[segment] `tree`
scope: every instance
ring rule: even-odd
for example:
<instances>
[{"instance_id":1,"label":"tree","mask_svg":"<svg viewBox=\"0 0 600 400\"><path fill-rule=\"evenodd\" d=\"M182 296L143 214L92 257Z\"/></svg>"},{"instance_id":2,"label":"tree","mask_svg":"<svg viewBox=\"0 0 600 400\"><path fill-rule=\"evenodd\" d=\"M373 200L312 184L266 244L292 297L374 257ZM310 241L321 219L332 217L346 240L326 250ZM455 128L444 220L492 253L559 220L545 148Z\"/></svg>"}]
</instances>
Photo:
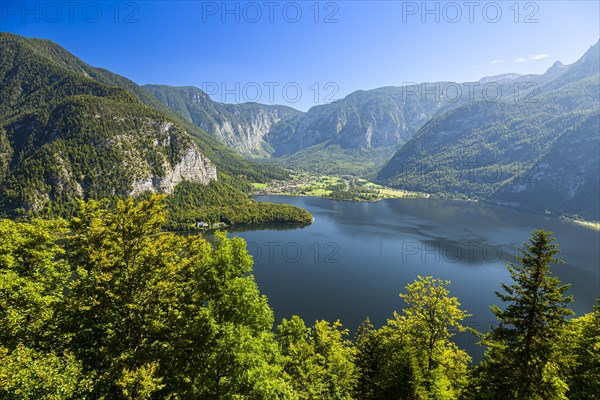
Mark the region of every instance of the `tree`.
<instances>
[{"instance_id":1,"label":"tree","mask_svg":"<svg viewBox=\"0 0 600 400\"><path fill-rule=\"evenodd\" d=\"M71 275L70 268L64 257L65 251L56 242L65 232L65 221L47 221L34 219L19 223L0 219L0 397L4 399L63 399L72 396L81 383L81 366L65 345L66 338L58 333L61 325L60 311L64 301L64 290Z\"/></svg>"},{"instance_id":2,"label":"tree","mask_svg":"<svg viewBox=\"0 0 600 400\"><path fill-rule=\"evenodd\" d=\"M567 397L571 400L589 400L600 399L600 298L594 307L594 311L572 320L566 327L561 342L561 359L565 358L572 362L569 366L566 381L568 388Z\"/></svg>"},{"instance_id":3,"label":"tree","mask_svg":"<svg viewBox=\"0 0 600 400\"><path fill-rule=\"evenodd\" d=\"M567 388L559 366L559 350L560 336L567 323L566 317L574 313L565 306L572 301L572 297L564 295L570 285L560 285L559 279L551 275L551 264L563 263L556 256L559 250L551 233L536 229L521 251L522 255L516 257L517 264L512 263L507 266L514 283L509 285L501 282L504 293L495 293L507 306L503 309L497 306L491 307L499 322L484 338L483 343L488 346L480 373L480 395L484 398L529 399L564 399Z\"/></svg>"},{"instance_id":4,"label":"tree","mask_svg":"<svg viewBox=\"0 0 600 400\"><path fill-rule=\"evenodd\" d=\"M364 400L427 399L427 393L424 386L423 372L417 359L416 354L408 336L400 330L386 325L378 330L373 330L368 319L360 327L355 341L357 350L356 363L359 375L354 397Z\"/></svg>"},{"instance_id":5,"label":"tree","mask_svg":"<svg viewBox=\"0 0 600 400\"><path fill-rule=\"evenodd\" d=\"M47 399L94 398L128 399L199 398L222 399L240 398L290 400L295 397L291 386L283 379L281 356L273 331L273 313L265 297L261 296L252 274L252 260L242 239L229 239L224 232L217 232L211 243L197 235L184 236L160 231L166 219L164 196L151 196L144 200L129 199L116 202L109 211L98 201L81 202L80 210L68 226L61 220L18 222L0 220L0 254L0 397L10 399Z\"/></svg>"},{"instance_id":6,"label":"tree","mask_svg":"<svg viewBox=\"0 0 600 400\"><path fill-rule=\"evenodd\" d=\"M77 398L76 393L82 386L84 380L82 376L80 364L71 353L57 354L35 350L20 343L14 350L10 351L0 345L0 398L8 400L35 400L39 399L58 400Z\"/></svg>"},{"instance_id":7,"label":"tree","mask_svg":"<svg viewBox=\"0 0 600 400\"><path fill-rule=\"evenodd\" d=\"M13 349L21 342L44 349L62 350L47 333L54 332L59 324L57 313L64 299L64 290L71 275L70 268L64 257L65 250L55 243L66 232L64 221L46 221L39 219L33 219L29 222L18 223L7 220L0 220L0 343Z\"/></svg>"},{"instance_id":8,"label":"tree","mask_svg":"<svg viewBox=\"0 0 600 400\"><path fill-rule=\"evenodd\" d=\"M355 336L354 341L356 352L356 359L355 364L357 369L358 375L357 383L354 397L365 400L377 399L378 390L377 383L380 367L384 359L384 355L381 337L377 333L367 316L364 322L360 325Z\"/></svg>"},{"instance_id":9,"label":"tree","mask_svg":"<svg viewBox=\"0 0 600 400\"><path fill-rule=\"evenodd\" d=\"M131 199L117 202L115 212L103 210L97 202L83 203L79 214L71 223L73 234L70 238L70 260L77 275L71 286L66 308L66 328L71 337L73 350L82 363L86 375L94 378L90 397L125 398L206 398L217 399L247 396L258 399L289 398L290 390L280 376L281 370L277 361L277 346L272 332L273 314L265 297L261 296L251 274L252 262L243 240L238 238L228 239L224 232L216 233L212 244L200 236L183 236L159 230L166 219L163 196L153 196L147 200L137 202Z\"/></svg>"},{"instance_id":10,"label":"tree","mask_svg":"<svg viewBox=\"0 0 600 400\"><path fill-rule=\"evenodd\" d=\"M307 328L301 318L294 315L291 320L283 319L282 323L277 327L277 336L284 359L284 373L296 392L296 398L304 400L319 400L323 399L340 400L351 400L356 380L356 373L354 365L354 351L349 340L343 338L348 335L348 330L342 330L340 321L330 324L325 321L316 321L313 327Z\"/></svg>"},{"instance_id":11,"label":"tree","mask_svg":"<svg viewBox=\"0 0 600 400\"><path fill-rule=\"evenodd\" d=\"M403 310L404 316L394 312L394 318L388 321L388 326L399 331L409 343L422 375L425 389L432 399L456 398L466 382L467 366L471 359L466 352L460 349L450 340L454 335L453 331L463 332L468 329L460 322L471 315L460 309L460 303L456 297L450 297L447 287L451 282L435 279L429 276L424 278L420 276L416 281L406 286L407 293L399 294L408 306Z\"/></svg>"}]
</instances>

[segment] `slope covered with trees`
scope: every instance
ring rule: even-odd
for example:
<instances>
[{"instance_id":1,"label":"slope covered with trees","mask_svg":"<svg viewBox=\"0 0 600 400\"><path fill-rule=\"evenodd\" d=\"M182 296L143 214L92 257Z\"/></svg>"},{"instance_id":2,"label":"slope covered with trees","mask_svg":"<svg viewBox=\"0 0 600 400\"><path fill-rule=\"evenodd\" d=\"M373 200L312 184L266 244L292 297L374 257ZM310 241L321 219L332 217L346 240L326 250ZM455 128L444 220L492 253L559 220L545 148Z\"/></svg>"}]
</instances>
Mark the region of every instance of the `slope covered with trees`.
<instances>
[{"instance_id":1,"label":"slope covered with trees","mask_svg":"<svg viewBox=\"0 0 600 400\"><path fill-rule=\"evenodd\" d=\"M311 222L308 212L289 206L262 205L249 200L247 182L286 177L287 173L276 166L265 166L248 161L166 107L150 94L134 83L109 71L89 66L53 42L37 39L28 39L7 33L0 33L0 206L0 213L8 215L67 215L75 209L77 198L89 199L118 198L153 192L175 194L180 183L195 187L196 196L188 198L188 211L223 223L280 222ZM213 207L217 202L221 208L216 210L199 200L204 190L213 196ZM236 202L225 194L217 198L221 192L213 187L224 188L223 192L235 192ZM197 221L187 215L185 228L194 227ZM172 205L182 203L180 198L171 200ZM185 227L179 219L172 226ZM183 218L180 210L171 214ZM223 184L214 181L225 180ZM205 185L214 182L210 188Z\"/></svg>"},{"instance_id":2,"label":"slope covered with trees","mask_svg":"<svg viewBox=\"0 0 600 400\"><path fill-rule=\"evenodd\" d=\"M496 101L476 101L433 117L407 142L378 173L378 180L392 186L442 195L449 194L489 200L542 212L547 209L557 214L579 214L586 218L596 220L600 218L597 172L600 167L600 153L597 133L600 108L598 101L600 90L600 44L596 43L577 63L557 69L553 67L541 76L518 77L511 85L531 81L536 92L528 91L532 96L510 97Z\"/></svg>"},{"instance_id":3,"label":"slope covered with trees","mask_svg":"<svg viewBox=\"0 0 600 400\"><path fill-rule=\"evenodd\" d=\"M3 95L0 104L3 145L0 151L5 162L1 179L0 200L4 208L9 210L21 207L27 210L40 211L52 201L66 202L78 196L98 198L116 194L121 195L135 194L137 186L149 181L148 189L158 190L158 180L165 178L183 161L188 152L199 163L197 173L188 176L204 184L217 176L213 164L201 154L187 133L166 116L142 104L129 92L120 88L106 85L86 76L84 71L77 71L77 64L65 66L64 55L61 49L49 42L25 39L3 33L0 37L2 56L0 67L0 89Z\"/></svg>"}]
</instances>

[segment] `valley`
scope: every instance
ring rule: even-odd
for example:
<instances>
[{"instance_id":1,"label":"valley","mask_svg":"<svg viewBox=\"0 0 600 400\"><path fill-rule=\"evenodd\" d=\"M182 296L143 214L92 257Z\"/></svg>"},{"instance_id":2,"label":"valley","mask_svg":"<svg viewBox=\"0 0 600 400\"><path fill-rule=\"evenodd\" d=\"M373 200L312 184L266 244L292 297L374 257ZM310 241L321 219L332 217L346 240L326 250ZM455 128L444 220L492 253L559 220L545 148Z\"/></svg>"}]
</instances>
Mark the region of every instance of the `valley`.
<instances>
[{"instance_id":1,"label":"valley","mask_svg":"<svg viewBox=\"0 0 600 400\"><path fill-rule=\"evenodd\" d=\"M428 194L398 190L382 186L368 181L364 179L351 176L314 175L309 173L292 173L289 180L276 180L266 183L252 183L257 196L274 195L299 196L313 196L345 201L377 201L388 198L414 198L419 197L428 198Z\"/></svg>"},{"instance_id":2,"label":"valley","mask_svg":"<svg viewBox=\"0 0 600 400\"><path fill-rule=\"evenodd\" d=\"M248 158L299 172L340 177L350 175L402 191L425 193L438 197L482 200L540 213L548 210L554 214L594 221L600 220L599 199L600 150L599 135L600 107L598 103L600 46L598 42L570 66L557 62L543 74L535 75L504 74L482 78L479 82L434 82L356 91L341 100L313 107L306 112L278 106L253 103L227 104L215 102L199 89L191 87L144 86L164 103L218 139L240 151ZM324 195L323 187L310 191L315 195ZM493 89L496 95L490 98L489 91Z\"/></svg>"},{"instance_id":3,"label":"valley","mask_svg":"<svg viewBox=\"0 0 600 400\"><path fill-rule=\"evenodd\" d=\"M343 99L302 112L286 106L253 103L229 104L216 102L198 88L157 85L140 86L106 70L92 68L56 44L46 41L24 39L2 32L0 39L5 50L2 67L4 97L0 109L4 119L0 127L0 210L6 215L69 215L76 207L76 198L117 198L151 191L173 194L181 181L196 185L195 195L188 198L190 212L173 211L174 225L188 229L208 219L227 225L252 221L273 222L266 218L235 218L214 206L231 207L252 194L306 195L353 201L373 201L386 198L431 197L480 200L536 212L590 221L600 221L598 206L600 159L598 136L600 109L596 101L598 86L599 43L594 44L577 62L567 66L557 62L543 75L504 74L480 79L476 87L496 86L501 97L491 102L485 91L473 91L474 83L435 82L354 92ZM225 189L211 192L207 203L202 187L215 180L224 180ZM535 96L515 96L515 87L535 87ZM468 99L448 94L448 86L468 93ZM146 136L137 137L122 132L141 130ZM193 222L189 216L180 221L187 212L204 219ZM36 77L24 92L21 82ZM37 79L36 71L44 71L46 79ZM296 216L292 219L304 222L309 218ZM242 192L233 196L220 194L234 191ZM290 214L286 210L274 220ZM102 147L90 143L111 143Z\"/></svg>"}]
</instances>

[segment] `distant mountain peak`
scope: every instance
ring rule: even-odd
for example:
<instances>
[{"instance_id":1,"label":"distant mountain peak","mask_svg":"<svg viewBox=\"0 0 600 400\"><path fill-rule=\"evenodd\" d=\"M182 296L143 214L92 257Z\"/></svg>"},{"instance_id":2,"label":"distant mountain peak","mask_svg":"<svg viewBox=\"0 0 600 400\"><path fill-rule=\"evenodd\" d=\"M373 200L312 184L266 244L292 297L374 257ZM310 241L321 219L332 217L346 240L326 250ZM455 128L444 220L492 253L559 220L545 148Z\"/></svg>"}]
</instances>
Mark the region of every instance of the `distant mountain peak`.
<instances>
[{"instance_id":1,"label":"distant mountain peak","mask_svg":"<svg viewBox=\"0 0 600 400\"><path fill-rule=\"evenodd\" d=\"M557 61L546 71L546 74L555 74L564 71L567 66L562 63L563 62Z\"/></svg>"},{"instance_id":2,"label":"distant mountain peak","mask_svg":"<svg viewBox=\"0 0 600 400\"><path fill-rule=\"evenodd\" d=\"M517 79L523 75L516 73L506 73L504 74L495 75L491 76L487 76L482 78L477 82L481 83L485 83L501 81Z\"/></svg>"},{"instance_id":3,"label":"distant mountain peak","mask_svg":"<svg viewBox=\"0 0 600 400\"><path fill-rule=\"evenodd\" d=\"M589 61L594 60L596 61L600 59L600 39L596 44L592 45L581 58L581 60Z\"/></svg>"}]
</instances>

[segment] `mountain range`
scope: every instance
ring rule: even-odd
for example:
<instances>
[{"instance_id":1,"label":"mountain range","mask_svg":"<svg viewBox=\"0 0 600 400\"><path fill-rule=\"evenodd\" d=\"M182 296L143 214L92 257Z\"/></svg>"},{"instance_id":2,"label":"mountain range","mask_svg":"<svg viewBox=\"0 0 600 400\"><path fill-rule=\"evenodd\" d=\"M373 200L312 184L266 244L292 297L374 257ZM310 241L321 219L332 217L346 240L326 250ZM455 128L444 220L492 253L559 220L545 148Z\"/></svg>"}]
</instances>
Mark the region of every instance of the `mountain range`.
<instances>
[{"instance_id":1,"label":"mountain range","mask_svg":"<svg viewBox=\"0 0 600 400\"><path fill-rule=\"evenodd\" d=\"M55 200L116 195L133 195L148 191L171 193L182 180L204 184L218 180L221 174L260 182L289 176L284 168L342 175L359 175L389 186L447 196L479 199L528 209L600 219L598 178L600 161L598 122L600 115L600 67L598 42L571 66L557 62L542 75L506 74L483 78L477 82L431 82L353 92L346 98L302 112L289 107L254 103L228 104L216 102L199 88L137 84L107 70L91 67L53 42L0 33L0 91L0 197L3 209L39 209Z\"/></svg>"},{"instance_id":2,"label":"mountain range","mask_svg":"<svg viewBox=\"0 0 600 400\"><path fill-rule=\"evenodd\" d=\"M477 101L435 116L404 145L378 173L377 180L389 185L435 193L459 194L538 211L547 210L556 214L577 214L593 219L600 218L599 199L600 133L597 128L600 115L600 66L599 47L598 43L589 49L581 59L568 66L557 63L542 75L521 76L506 83L512 85L530 84L535 90L535 96L528 98L506 98L496 102Z\"/></svg>"},{"instance_id":3,"label":"mountain range","mask_svg":"<svg viewBox=\"0 0 600 400\"><path fill-rule=\"evenodd\" d=\"M230 147L246 155L263 156L268 156L275 150L265 141L264 136L268 134L278 122L302 115L303 113L290 107L275 105L265 105L256 103L228 104L213 101L206 93L196 87L173 87L162 85L145 85L144 88L162 102L183 117L209 133Z\"/></svg>"},{"instance_id":4,"label":"mountain range","mask_svg":"<svg viewBox=\"0 0 600 400\"><path fill-rule=\"evenodd\" d=\"M323 173L360 175L390 186L442 195L476 198L538 211L548 210L560 214L576 214L595 219L600 218L598 184L598 134L593 129L597 124L599 105L599 46L597 42L575 63L566 66L558 61L543 74L533 75L505 74L483 78L477 82L432 82L354 92L339 101L313 107L305 113L285 107L250 103L236 105L215 102L198 88L149 85L144 86L161 101L225 143L251 157L261 156L288 168ZM579 146L586 143L579 151L569 151L565 146ZM557 180L550 172L559 170L562 178Z\"/></svg>"}]
</instances>

